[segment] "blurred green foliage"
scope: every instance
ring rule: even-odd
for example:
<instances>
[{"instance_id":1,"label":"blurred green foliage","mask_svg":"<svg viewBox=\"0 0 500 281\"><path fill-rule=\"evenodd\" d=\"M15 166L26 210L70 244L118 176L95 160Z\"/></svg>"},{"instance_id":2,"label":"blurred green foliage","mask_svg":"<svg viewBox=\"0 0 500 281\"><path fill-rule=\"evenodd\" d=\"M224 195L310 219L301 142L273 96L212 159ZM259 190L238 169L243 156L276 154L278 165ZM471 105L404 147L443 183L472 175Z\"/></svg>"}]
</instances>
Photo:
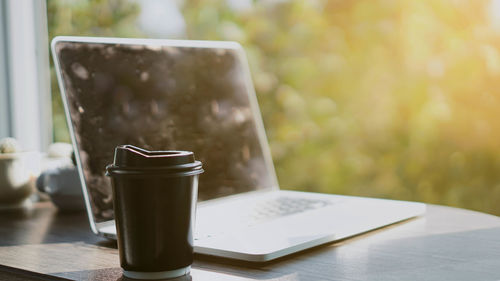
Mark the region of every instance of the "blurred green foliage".
<instances>
[{"instance_id":1,"label":"blurred green foliage","mask_svg":"<svg viewBox=\"0 0 500 281\"><path fill-rule=\"evenodd\" d=\"M500 11L492 10L490 1L399 0L265 1L250 1L248 7L228 5L239 1L191 1L181 3L189 39L232 40L240 42L247 52L280 184L282 188L420 201L463 207L500 215L500 148L497 142L500 136L500 94L498 90L500 85ZM135 37L141 35L134 22L139 6L122 1L65 1L49 0L49 30L51 34L100 35ZM56 123L62 110L55 105ZM65 10L72 15L69 19L63 15Z\"/></svg>"}]
</instances>

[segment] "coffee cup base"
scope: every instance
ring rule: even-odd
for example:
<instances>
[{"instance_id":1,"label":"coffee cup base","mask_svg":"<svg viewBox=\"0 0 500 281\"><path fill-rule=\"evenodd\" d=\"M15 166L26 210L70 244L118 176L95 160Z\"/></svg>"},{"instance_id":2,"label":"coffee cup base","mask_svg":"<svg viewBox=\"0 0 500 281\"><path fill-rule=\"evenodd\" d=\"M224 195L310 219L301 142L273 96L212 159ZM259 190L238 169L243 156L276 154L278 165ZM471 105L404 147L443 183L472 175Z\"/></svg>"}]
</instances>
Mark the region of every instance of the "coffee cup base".
<instances>
[{"instance_id":1,"label":"coffee cup base","mask_svg":"<svg viewBox=\"0 0 500 281\"><path fill-rule=\"evenodd\" d=\"M180 268L175 270L156 272L148 272L128 271L124 270L123 275L128 278L135 279L145 279L149 280L164 279L174 278L186 275L190 272L191 266L186 266L188 267Z\"/></svg>"}]
</instances>

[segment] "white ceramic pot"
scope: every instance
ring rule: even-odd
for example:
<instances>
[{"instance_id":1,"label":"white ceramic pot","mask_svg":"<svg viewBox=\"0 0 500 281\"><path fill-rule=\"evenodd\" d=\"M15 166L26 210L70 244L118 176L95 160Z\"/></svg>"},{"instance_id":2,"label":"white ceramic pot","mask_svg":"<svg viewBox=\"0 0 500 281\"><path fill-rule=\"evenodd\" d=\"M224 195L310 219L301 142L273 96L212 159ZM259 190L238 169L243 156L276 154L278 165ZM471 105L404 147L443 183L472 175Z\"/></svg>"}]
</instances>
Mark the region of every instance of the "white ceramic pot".
<instances>
[{"instance_id":1,"label":"white ceramic pot","mask_svg":"<svg viewBox=\"0 0 500 281\"><path fill-rule=\"evenodd\" d=\"M75 166L67 166L65 167L60 167L47 170L40 175L37 180L37 187L39 191L46 193L49 195L53 203L62 211L71 211L84 210L85 206L79 175Z\"/></svg>"},{"instance_id":2,"label":"white ceramic pot","mask_svg":"<svg viewBox=\"0 0 500 281\"><path fill-rule=\"evenodd\" d=\"M18 153L14 153L0 154L0 206L13 206L21 204L26 201L29 196L33 193L35 178L32 169L33 165L32 161L36 161L36 157L34 153L30 152L20 152Z\"/></svg>"}]
</instances>

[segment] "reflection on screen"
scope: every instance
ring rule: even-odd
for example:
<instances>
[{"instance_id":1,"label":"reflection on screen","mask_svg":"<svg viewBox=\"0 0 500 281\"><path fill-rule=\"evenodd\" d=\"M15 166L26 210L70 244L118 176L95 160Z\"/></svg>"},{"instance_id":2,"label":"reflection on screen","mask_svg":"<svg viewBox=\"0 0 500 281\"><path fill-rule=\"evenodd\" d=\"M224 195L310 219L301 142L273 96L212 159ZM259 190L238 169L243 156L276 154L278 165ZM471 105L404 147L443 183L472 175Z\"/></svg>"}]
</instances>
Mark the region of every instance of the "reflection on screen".
<instances>
[{"instance_id":1,"label":"reflection on screen","mask_svg":"<svg viewBox=\"0 0 500 281\"><path fill-rule=\"evenodd\" d=\"M201 48L190 48L59 42L56 49L64 82L70 115L93 211L98 222L113 219L111 187L109 179L105 175L105 165L112 163L115 145L130 144L152 150L185 150L194 151L196 158L203 163L205 173L201 175L199 187L199 199L204 200L226 195L271 187L273 179L266 166L248 96L242 64L234 50Z\"/></svg>"}]
</instances>

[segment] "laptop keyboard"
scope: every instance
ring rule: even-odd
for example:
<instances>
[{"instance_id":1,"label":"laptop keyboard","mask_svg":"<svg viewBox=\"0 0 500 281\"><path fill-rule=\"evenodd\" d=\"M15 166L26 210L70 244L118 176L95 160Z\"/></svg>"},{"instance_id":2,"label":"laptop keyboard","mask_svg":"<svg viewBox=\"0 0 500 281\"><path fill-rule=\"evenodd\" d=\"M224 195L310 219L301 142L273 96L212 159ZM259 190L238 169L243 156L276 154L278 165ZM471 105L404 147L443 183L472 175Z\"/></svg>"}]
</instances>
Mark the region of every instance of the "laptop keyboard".
<instances>
[{"instance_id":1,"label":"laptop keyboard","mask_svg":"<svg viewBox=\"0 0 500 281\"><path fill-rule=\"evenodd\" d=\"M265 201L261 201L248 209L248 212L243 212L241 217L238 218L238 221L233 221L229 220L225 225L231 229L246 227L250 227L255 225L261 223L278 218L292 215L333 205L338 201L289 197L279 197L277 198ZM211 237L225 233L227 229L218 228L209 230L201 231L200 235L196 235L195 240Z\"/></svg>"},{"instance_id":2,"label":"laptop keyboard","mask_svg":"<svg viewBox=\"0 0 500 281\"><path fill-rule=\"evenodd\" d=\"M333 201L326 200L308 199L302 198L284 197L280 197L273 200L262 202L256 205L254 210L255 210L250 219L253 222L259 222L267 220L290 215L320 208L325 207L334 203Z\"/></svg>"}]
</instances>

